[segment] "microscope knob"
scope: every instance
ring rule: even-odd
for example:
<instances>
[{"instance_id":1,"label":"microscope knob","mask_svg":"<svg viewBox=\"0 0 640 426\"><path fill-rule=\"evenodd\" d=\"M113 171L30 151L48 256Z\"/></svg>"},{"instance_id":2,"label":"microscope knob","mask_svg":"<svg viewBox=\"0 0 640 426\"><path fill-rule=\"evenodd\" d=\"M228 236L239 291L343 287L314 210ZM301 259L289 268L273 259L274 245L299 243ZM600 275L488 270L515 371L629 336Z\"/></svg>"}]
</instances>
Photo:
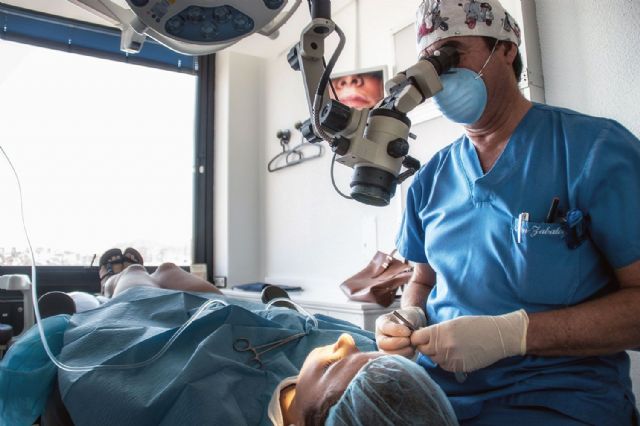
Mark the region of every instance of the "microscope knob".
<instances>
[{"instance_id":1,"label":"microscope knob","mask_svg":"<svg viewBox=\"0 0 640 426\"><path fill-rule=\"evenodd\" d=\"M387 148L387 152L391 157L395 158L399 158L403 157L407 155L409 151L409 143L403 139L399 138L389 142Z\"/></svg>"},{"instance_id":2,"label":"microscope knob","mask_svg":"<svg viewBox=\"0 0 640 426\"><path fill-rule=\"evenodd\" d=\"M13 336L13 330L12 326L5 324L0 324L0 345L2 346L6 346L12 338Z\"/></svg>"},{"instance_id":3,"label":"microscope knob","mask_svg":"<svg viewBox=\"0 0 640 426\"><path fill-rule=\"evenodd\" d=\"M298 129L302 134L305 140L306 140L310 143L316 143L324 141L322 138L317 136L315 133L310 119L305 120Z\"/></svg>"},{"instance_id":4,"label":"microscope knob","mask_svg":"<svg viewBox=\"0 0 640 426\"><path fill-rule=\"evenodd\" d=\"M335 100L332 100L324 106L321 112L320 119L322 126L327 128L332 131L337 133L343 131L348 125L351 118L351 108Z\"/></svg>"},{"instance_id":5,"label":"microscope knob","mask_svg":"<svg viewBox=\"0 0 640 426\"><path fill-rule=\"evenodd\" d=\"M346 155L349 150L351 144L350 140L341 136L334 139L331 143L331 147L332 151L336 153L337 155L342 156Z\"/></svg>"}]
</instances>

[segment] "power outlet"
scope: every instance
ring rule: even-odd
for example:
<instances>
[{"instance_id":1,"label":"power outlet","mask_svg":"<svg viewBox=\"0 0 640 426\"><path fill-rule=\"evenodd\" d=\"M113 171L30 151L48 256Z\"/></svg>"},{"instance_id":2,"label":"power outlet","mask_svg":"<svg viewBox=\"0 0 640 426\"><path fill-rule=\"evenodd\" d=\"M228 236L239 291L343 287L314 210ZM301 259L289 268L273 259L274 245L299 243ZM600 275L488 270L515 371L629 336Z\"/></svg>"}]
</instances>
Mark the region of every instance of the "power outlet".
<instances>
[{"instance_id":1,"label":"power outlet","mask_svg":"<svg viewBox=\"0 0 640 426\"><path fill-rule=\"evenodd\" d=\"M226 283L226 277L222 276L215 276L213 279L213 283L216 287L221 288L226 288L227 284Z\"/></svg>"}]
</instances>

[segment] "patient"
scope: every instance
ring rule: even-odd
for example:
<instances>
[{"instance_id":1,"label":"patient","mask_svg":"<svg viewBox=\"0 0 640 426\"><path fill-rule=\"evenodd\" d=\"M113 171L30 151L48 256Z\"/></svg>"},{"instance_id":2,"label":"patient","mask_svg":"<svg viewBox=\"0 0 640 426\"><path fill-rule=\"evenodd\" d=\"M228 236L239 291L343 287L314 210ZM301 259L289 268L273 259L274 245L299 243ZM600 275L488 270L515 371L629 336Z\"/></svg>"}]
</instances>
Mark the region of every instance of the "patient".
<instances>
[{"instance_id":1,"label":"patient","mask_svg":"<svg viewBox=\"0 0 640 426\"><path fill-rule=\"evenodd\" d=\"M49 342L61 361L72 366L137 364L152 357L206 300L218 300L187 328L163 356L142 368L57 372L60 394L74 424L111 425L129 424L144 425L172 424L379 425L413 424L455 425L455 417L443 393L420 366L404 358L374 352L373 335L348 323L320 315L313 317L285 308L265 309L265 305L242 302L230 303L210 284L170 264L163 264L150 276L140 264L134 263L111 275L114 297L102 306L70 317L56 316L43 320L50 329ZM0 418L15 419L15 406L35 408L40 402L27 400L34 397L21 392L32 377L35 384L52 386L57 370L44 355L36 332L33 328L22 340L15 344L0 365ZM29 358L30 370L17 377L15 365L25 364L20 357ZM246 338L251 350L245 351L235 343ZM167 289L173 285L189 288L188 292ZM48 383L44 370L54 373Z\"/></svg>"}]
</instances>

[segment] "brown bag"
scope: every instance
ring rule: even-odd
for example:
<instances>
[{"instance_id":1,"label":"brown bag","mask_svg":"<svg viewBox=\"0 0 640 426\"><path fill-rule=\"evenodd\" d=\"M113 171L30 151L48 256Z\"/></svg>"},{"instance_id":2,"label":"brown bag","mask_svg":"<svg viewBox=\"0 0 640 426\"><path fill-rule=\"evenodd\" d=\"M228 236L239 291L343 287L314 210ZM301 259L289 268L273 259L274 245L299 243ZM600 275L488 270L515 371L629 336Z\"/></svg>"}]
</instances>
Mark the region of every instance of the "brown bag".
<instances>
[{"instance_id":1,"label":"brown bag","mask_svg":"<svg viewBox=\"0 0 640 426\"><path fill-rule=\"evenodd\" d=\"M343 292L352 300L357 301L377 303L382 306L387 307L393 303L398 288L407 283L411 278L413 269L406 260L402 261L392 256L396 250L389 254L378 251L373 258L365 268L356 274L344 281L340 286Z\"/></svg>"}]
</instances>

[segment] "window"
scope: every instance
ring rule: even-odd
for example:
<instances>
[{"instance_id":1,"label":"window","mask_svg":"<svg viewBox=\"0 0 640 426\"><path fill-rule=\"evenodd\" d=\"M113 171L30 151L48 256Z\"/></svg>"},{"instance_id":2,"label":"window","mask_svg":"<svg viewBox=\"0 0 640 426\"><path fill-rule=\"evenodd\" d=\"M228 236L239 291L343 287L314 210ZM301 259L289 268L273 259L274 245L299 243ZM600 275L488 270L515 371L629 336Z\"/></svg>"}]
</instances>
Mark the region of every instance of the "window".
<instances>
[{"instance_id":1,"label":"window","mask_svg":"<svg viewBox=\"0 0 640 426\"><path fill-rule=\"evenodd\" d=\"M0 137L0 144L10 157L21 178L26 222L38 265L89 266L94 254L99 255L108 248L132 246L140 250L149 266L168 260L181 265L191 264L192 256L195 138L197 79L195 75L124 63L8 41L0 40ZM0 160L0 266L31 264L22 227L18 192L14 177L4 158Z\"/></svg>"}]
</instances>

